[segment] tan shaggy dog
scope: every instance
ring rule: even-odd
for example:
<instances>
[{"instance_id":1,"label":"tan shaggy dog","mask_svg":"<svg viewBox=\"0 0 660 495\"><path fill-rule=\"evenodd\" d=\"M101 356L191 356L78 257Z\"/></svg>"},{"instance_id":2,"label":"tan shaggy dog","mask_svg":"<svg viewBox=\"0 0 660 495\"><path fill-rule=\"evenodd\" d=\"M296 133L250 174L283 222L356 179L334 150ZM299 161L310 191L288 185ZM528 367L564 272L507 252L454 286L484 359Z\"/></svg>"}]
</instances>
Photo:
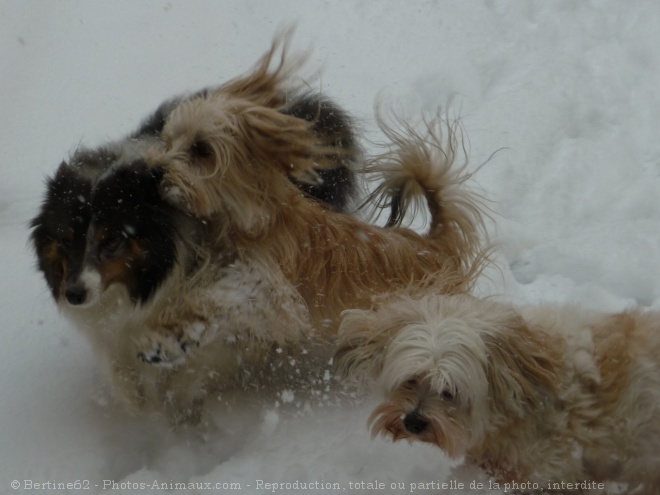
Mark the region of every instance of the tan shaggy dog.
<instances>
[{"instance_id":1,"label":"tan shaggy dog","mask_svg":"<svg viewBox=\"0 0 660 495\"><path fill-rule=\"evenodd\" d=\"M387 151L369 161L369 169L381 175L382 183L375 193L380 204L393 207L388 228L375 227L346 214L334 212L305 197L289 178L311 182L315 181L314 168L322 167L330 154L342 151L322 143L309 130L310 122L281 113L287 94L297 91L294 75L302 62L302 57L286 60L287 37L280 37L249 74L229 82L209 94L184 102L170 114L164 127L165 152L151 154L150 166L164 171L162 195L183 210L218 225L224 232L222 242L233 245L241 262L259 264L282 272L289 284L299 292L310 311L314 327L324 335L335 335L339 315L344 309L370 307L373 296L413 285L431 286L444 293L467 292L479 270L482 218L478 197L464 187L466 162L456 162L463 149L456 125L437 119L427 122L423 134L404 124L401 132L383 124L382 128L391 142ZM425 236L397 226L405 212L417 202L426 202L431 212L430 228ZM170 349L169 354L195 351L196 345L181 349ZM168 359L161 353L158 365ZM281 56L278 63L272 64L278 52ZM162 339L154 334L154 346Z\"/></svg>"},{"instance_id":2,"label":"tan shaggy dog","mask_svg":"<svg viewBox=\"0 0 660 495\"><path fill-rule=\"evenodd\" d=\"M534 484L532 492L574 484L568 493L578 493L591 482L615 481L626 484L626 493L660 494L660 314L635 309L616 314L603 314L575 307L524 307L517 309L507 304L466 296L398 295L374 310L353 310L343 313L337 363L344 374L380 388L387 399L371 414L372 433L435 444L453 458L465 457L466 462L483 467L489 474L508 485Z\"/></svg>"}]
</instances>

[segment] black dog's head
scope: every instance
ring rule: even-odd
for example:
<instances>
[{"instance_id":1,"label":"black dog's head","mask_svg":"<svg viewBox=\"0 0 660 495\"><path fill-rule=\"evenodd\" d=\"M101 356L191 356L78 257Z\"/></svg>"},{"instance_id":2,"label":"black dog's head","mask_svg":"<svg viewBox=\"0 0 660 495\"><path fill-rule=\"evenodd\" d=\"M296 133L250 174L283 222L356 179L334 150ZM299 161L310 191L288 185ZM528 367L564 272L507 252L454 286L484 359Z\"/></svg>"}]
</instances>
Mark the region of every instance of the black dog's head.
<instances>
[{"instance_id":1,"label":"black dog's head","mask_svg":"<svg viewBox=\"0 0 660 495\"><path fill-rule=\"evenodd\" d=\"M39 213L31 222L31 241L36 252L38 268L43 274L56 302L82 307L94 304L102 292L112 284L123 284L134 303L143 303L149 300L171 271L176 260L175 228L175 210L159 197L158 186L163 172L148 168L142 159L128 164L110 166L117 158L109 156L105 150L75 154L70 163L62 162L54 177L47 180L47 190Z\"/></svg>"},{"instance_id":2,"label":"black dog's head","mask_svg":"<svg viewBox=\"0 0 660 495\"><path fill-rule=\"evenodd\" d=\"M32 229L31 241L37 255L37 266L44 276L54 298L59 303L69 301L75 304L76 294L70 290L80 276L86 243L86 236L91 217L91 193L95 180L118 159L116 152L105 146L94 149L79 148L72 156L69 162L62 162L54 176L47 179L45 195L39 213L29 224Z\"/></svg>"},{"instance_id":3,"label":"black dog's head","mask_svg":"<svg viewBox=\"0 0 660 495\"><path fill-rule=\"evenodd\" d=\"M93 303L96 297L111 285L120 284L124 285L133 303L144 303L148 301L171 272L177 258L176 242L177 230L176 211L160 197L158 187L163 174L159 169L149 169L144 161L138 160L126 165L119 166L103 176L93 189L91 196L91 220L87 238L83 271L79 281L82 303Z\"/></svg>"},{"instance_id":4,"label":"black dog's head","mask_svg":"<svg viewBox=\"0 0 660 495\"><path fill-rule=\"evenodd\" d=\"M120 280L127 284L131 300L144 303L151 296L166 275L159 270L168 271L174 257L170 226L163 225L162 211L168 208L157 195L156 185L159 180L158 174L149 172L140 157L148 147L156 142L168 115L184 97L176 97L164 102L127 138L92 149L79 148L68 162L63 162L54 176L47 181L47 189L39 213L31 222L31 241L36 253L38 268L43 274L56 302L80 307L92 304L107 286ZM114 243L115 252L126 254L123 248L144 249L142 254L133 253L129 265L137 266L137 258L141 260L135 274L119 273L120 262L117 256L109 256ZM98 280L101 266L105 277L103 289L99 285ZM119 224L126 220L129 228L122 230ZM109 268L109 259L116 262L114 268ZM139 239L129 234L133 227Z\"/></svg>"}]
</instances>

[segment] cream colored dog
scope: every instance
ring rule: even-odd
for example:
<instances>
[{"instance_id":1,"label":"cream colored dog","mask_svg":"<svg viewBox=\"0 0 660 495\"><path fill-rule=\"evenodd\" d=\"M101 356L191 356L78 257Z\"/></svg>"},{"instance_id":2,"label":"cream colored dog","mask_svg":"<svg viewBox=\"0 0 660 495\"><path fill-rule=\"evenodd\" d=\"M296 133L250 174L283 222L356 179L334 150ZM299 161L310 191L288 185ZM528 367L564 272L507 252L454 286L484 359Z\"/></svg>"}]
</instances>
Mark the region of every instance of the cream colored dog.
<instances>
[{"instance_id":1,"label":"cream colored dog","mask_svg":"<svg viewBox=\"0 0 660 495\"><path fill-rule=\"evenodd\" d=\"M602 314L574 307L525 307L518 309L502 303L465 296L424 295L396 297L372 311L355 309L344 313L340 329L341 344L337 355L339 368L348 376L379 385L387 399L370 415L372 433L435 444L453 458L465 457L466 462L480 466L502 482L536 483L546 490L553 482L614 481L627 484L627 493L660 494L660 314L636 309L616 314Z\"/></svg>"}]
</instances>

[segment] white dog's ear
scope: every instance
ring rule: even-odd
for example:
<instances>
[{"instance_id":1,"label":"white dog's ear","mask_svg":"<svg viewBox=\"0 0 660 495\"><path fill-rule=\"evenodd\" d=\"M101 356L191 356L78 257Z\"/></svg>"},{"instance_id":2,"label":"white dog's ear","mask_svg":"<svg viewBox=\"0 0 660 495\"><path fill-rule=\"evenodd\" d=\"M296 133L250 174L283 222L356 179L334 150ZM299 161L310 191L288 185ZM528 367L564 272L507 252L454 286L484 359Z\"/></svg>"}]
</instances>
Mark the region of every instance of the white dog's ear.
<instances>
[{"instance_id":1,"label":"white dog's ear","mask_svg":"<svg viewBox=\"0 0 660 495\"><path fill-rule=\"evenodd\" d=\"M382 331L378 326L375 312L367 310L348 310L343 312L339 329L339 344L335 356L335 365L340 374L345 378L355 381L364 387L371 385L379 375L382 369L384 356L391 333Z\"/></svg>"},{"instance_id":2,"label":"white dog's ear","mask_svg":"<svg viewBox=\"0 0 660 495\"><path fill-rule=\"evenodd\" d=\"M561 346L558 341L547 335L532 331L522 317L513 311L508 318L500 322L500 328L495 332L483 334L482 337L487 347L489 362L487 373L493 407L503 408L521 416L525 409L539 407L547 395L554 393L558 382L558 368L561 362Z\"/></svg>"}]
</instances>

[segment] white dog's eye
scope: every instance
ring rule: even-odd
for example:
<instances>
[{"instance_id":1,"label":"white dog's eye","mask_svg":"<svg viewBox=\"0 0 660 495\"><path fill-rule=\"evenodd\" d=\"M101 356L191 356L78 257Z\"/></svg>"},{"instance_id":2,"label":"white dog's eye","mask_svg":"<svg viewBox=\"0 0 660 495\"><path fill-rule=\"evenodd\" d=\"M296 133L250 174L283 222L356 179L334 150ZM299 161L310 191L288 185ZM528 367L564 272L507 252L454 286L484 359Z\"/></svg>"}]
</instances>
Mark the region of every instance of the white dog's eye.
<instances>
[{"instance_id":1,"label":"white dog's eye","mask_svg":"<svg viewBox=\"0 0 660 495\"><path fill-rule=\"evenodd\" d=\"M450 390L446 389L444 389L441 393L441 398L444 400L449 401L453 401L454 399L454 395Z\"/></svg>"},{"instance_id":2,"label":"white dog's eye","mask_svg":"<svg viewBox=\"0 0 660 495\"><path fill-rule=\"evenodd\" d=\"M416 389L418 385L418 381L415 379L409 379L403 383L403 387L407 389Z\"/></svg>"}]
</instances>

